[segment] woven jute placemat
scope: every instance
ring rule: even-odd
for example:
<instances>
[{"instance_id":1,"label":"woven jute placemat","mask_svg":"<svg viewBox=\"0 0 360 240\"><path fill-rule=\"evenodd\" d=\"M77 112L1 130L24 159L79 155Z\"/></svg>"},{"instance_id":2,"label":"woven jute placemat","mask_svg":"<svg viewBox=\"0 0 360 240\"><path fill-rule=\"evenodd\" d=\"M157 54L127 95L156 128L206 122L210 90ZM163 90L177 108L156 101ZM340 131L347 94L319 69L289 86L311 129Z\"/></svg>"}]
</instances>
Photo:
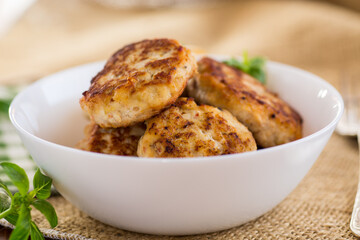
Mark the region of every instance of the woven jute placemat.
<instances>
[{"instance_id":1,"label":"woven jute placemat","mask_svg":"<svg viewBox=\"0 0 360 240\"><path fill-rule=\"evenodd\" d=\"M184 42L200 46L210 52L222 54L241 55L246 48L251 55L263 55L270 59L299 67L321 76L337 88L344 73L350 73L359 68L360 58L360 14L354 10L324 2L306 1L240 1L222 5L215 8L191 9L169 9L136 13L99 10L80 1L58 0L39 0L9 36L0 42L0 51L6 58L0 58L1 74L11 79L22 75L16 70L21 64L22 74L33 73L40 75L83 62L103 59L124 44L145 38L168 36ZM59 217L59 225L51 231L45 219L35 212L33 216L45 235L57 239L253 239L355 239L348 228L358 181L358 152L356 139L340 136L334 133L317 161L298 187L283 201L268 213L241 226L219 232L193 236L155 236L124 231L101 223L81 212L60 196L50 197L50 202L54 205ZM47 16L49 25L53 20L59 23L58 28L53 28L48 25L44 27L46 31L41 32L35 23L40 20L40 16ZM37 33L37 37L28 38L27 42L19 42L27 36L23 32L28 29ZM29 60L22 55L26 53L34 57ZM77 19L89 19L91 26L85 22ZM83 11L71 11L79 6ZM67 2L71 7L64 7L63 2ZM142 24L152 22L146 28ZM62 19L61 11L67 16ZM54 57L48 57L49 51Z\"/></svg>"}]
</instances>

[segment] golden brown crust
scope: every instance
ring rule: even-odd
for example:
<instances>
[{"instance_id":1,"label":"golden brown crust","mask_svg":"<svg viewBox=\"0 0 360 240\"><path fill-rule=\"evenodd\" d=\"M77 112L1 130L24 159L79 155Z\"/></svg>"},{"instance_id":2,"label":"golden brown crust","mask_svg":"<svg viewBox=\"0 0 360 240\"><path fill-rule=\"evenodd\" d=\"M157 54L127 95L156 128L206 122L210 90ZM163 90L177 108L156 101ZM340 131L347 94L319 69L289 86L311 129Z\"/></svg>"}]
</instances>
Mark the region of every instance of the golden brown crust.
<instances>
[{"instance_id":1,"label":"golden brown crust","mask_svg":"<svg viewBox=\"0 0 360 240\"><path fill-rule=\"evenodd\" d=\"M146 121L147 128L145 133L139 142L138 151L138 156L143 157L195 157L219 155L237 153L256 150L256 144L251 133L248 129L239 122L229 112L220 110L214 107L206 105L199 106L190 98L179 98L172 106L158 115Z\"/></svg>"},{"instance_id":2,"label":"golden brown crust","mask_svg":"<svg viewBox=\"0 0 360 240\"><path fill-rule=\"evenodd\" d=\"M80 102L81 107L88 113L93 120L102 127L122 127L130 125L136 122L141 122L150 117L158 113L163 109L171 104L180 96L184 89L188 80L193 76L196 71L196 61L189 50L179 44L176 40L164 39L155 39L151 40L145 40L125 46L114 54L107 62L103 70L98 73L91 81L91 85L88 91L84 92Z\"/></svg>"},{"instance_id":3,"label":"golden brown crust","mask_svg":"<svg viewBox=\"0 0 360 240\"><path fill-rule=\"evenodd\" d=\"M137 150L138 142L140 138L144 133L146 128L145 124L141 123L129 127L115 128L102 128L94 122L91 122L84 128L85 138L78 143L77 148L87 151L110 154L116 155L131 156L137 156Z\"/></svg>"},{"instance_id":4,"label":"golden brown crust","mask_svg":"<svg viewBox=\"0 0 360 240\"><path fill-rule=\"evenodd\" d=\"M264 147L269 147L289 142L301 138L302 134L302 120L299 114L286 103L274 94L269 91L259 82L250 76L238 70L207 57L205 57L198 62L198 75L188 83L188 94L199 102L223 108L228 110L252 132L259 146Z\"/></svg>"}]
</instances>

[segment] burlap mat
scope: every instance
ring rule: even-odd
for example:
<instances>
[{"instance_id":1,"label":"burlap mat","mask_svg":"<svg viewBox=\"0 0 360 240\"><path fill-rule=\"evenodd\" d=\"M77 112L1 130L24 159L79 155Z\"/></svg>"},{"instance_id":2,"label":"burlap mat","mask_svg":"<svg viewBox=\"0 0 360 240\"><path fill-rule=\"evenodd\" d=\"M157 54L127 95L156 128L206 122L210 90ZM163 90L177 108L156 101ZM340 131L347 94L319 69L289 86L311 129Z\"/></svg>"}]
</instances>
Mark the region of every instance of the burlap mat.
<instances>
[{"instance_id":1,"label":"burlap mat","mask_svg":"<svg viewBox=\"0 0 360 240\"><path fill-rule=\"evenodd\" d=\"M222 4L216 7L207 7L192 9L131 10L127 11L105 9L83 1L55 0L40 0L8 35L0 40L0 75L3 82L23 81L24 77L42 76L57 70L78 64L106 58L113 52L124 44L145 38L166 36L178 39L183 43L197 45L210 52L233 55L240 54L246 48L251 55L259 54L274 60L297 66L318 74L338 88L342 75L359 69L360 57L360 17L358 11L325 2L301 1L244 1ZM235 228L220 232L202 235L177 237L153 236L128 232L105 225L87 216L79 211L61 197L54 197L50 199L56 208L59 218L59 225L50 233L54 238L69 239L264 239L350 239L354 238L348 228L358 179L358 153L356 140L334 134L311 170L295 191L271 211L256 220ZM34 217L46 233L49 225L36 213ZM48 20L40 25L44 15Z\"/></svg>"}]
</instances>

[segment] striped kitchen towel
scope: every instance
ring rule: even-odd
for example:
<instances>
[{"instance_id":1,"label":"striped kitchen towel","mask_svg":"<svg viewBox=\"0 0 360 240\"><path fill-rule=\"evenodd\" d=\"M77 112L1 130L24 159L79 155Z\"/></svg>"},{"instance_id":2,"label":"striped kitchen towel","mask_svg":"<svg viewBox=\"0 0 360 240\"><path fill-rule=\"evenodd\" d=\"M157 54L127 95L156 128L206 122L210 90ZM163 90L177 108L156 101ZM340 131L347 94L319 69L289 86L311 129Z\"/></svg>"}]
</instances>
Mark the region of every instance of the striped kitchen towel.
<instances>
[{"instance_id":1,"label":"striped kitchen towel","mask_svg":"<svg viewBox=\"0 0 360 240\"><path fill-rule=\"evenodd\" d=\"M35 173L37 169L35 162L34 162L26 149L23 145L21 140L11 122L8 116L8 109L11 101L15 96L24 86L0 86L0 162L7 161L13 162L23 168L26 172L29 178L30 184L30 189L32 189L32 180ZM0 166L0 178L8 187L10 191L15 192L17 191L16 187L12 184L10 180L4 172Z\"/></svg>"}]
</instances>

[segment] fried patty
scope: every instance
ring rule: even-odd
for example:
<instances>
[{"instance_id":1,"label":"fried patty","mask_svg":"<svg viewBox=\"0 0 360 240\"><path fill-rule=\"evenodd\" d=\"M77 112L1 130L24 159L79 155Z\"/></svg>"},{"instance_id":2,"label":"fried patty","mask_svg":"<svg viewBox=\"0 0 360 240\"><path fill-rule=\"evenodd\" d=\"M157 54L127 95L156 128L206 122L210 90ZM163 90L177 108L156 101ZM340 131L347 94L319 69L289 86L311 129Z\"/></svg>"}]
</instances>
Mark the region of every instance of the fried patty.
<instances>
[{"instance_id":1,"label":"fried patty","mask_svg":"<svg viewBox=\"0 0 360 240\"><path fill-rule=\"evenodd\" d=\"M137 148L139 140L144 133L146 128L145 124L141 123L131 126L127 127L115 128L102 128L94 122L91 122L84 128L85 138L78 143L77 148L88 151L102 153L117 155L130 156L137 156Z\"/></svg>"},{"instance_id":2,"label":"fried patty","mask_svg":"<svg viewBox=\"0 0 360 240\"><path fill-rule=\"evenodd\" d=\"M264 148L286 143L302 137L302 120L299 114L284 101L275 94L266 89L265 86L252 77L235 68L230 67L211 58L205 57L198 62L198 73L195 78L188 82L188 95L194 98L199 102L226 109L230 112L251 131L258 145Z\"/></svg>"},{"instance_id":3,"label":"fried patty","mask_svg":"<svg viewBox=\"0 0 360 240\"><path fill-rule=\"evenodd\" d=\"M80 101L81 108L89 114L92 120L102 127L110 127L115 128L128 126L137 122L141 122L157 114L163 109L173 103L182 93L187 83L188 79L192 78L197 69L196 65L196 61L189 50L179 44L176 40L164 39L156 39L152 40L146 40L128 45L117 51L107 62L104 68L91 80L91 84L89 90L85 91Z\"/></svg>"},{"instance_id":4,"label":"fried patty","mask_svg":"<svg viewBox=\"0 0 360 240\"><path fill-rule=\"evenodd\" d=\"M138 149L138 157L195 157L220 155L253 151L257 149L255 141L250 131L233 116L227 111L222 111L214 107L206 105L202 105L198 106L192 98L179 98L172 106L158 115L146 121L147 128L145 133L139 142Z\"/></svg>"}]
</instances>

